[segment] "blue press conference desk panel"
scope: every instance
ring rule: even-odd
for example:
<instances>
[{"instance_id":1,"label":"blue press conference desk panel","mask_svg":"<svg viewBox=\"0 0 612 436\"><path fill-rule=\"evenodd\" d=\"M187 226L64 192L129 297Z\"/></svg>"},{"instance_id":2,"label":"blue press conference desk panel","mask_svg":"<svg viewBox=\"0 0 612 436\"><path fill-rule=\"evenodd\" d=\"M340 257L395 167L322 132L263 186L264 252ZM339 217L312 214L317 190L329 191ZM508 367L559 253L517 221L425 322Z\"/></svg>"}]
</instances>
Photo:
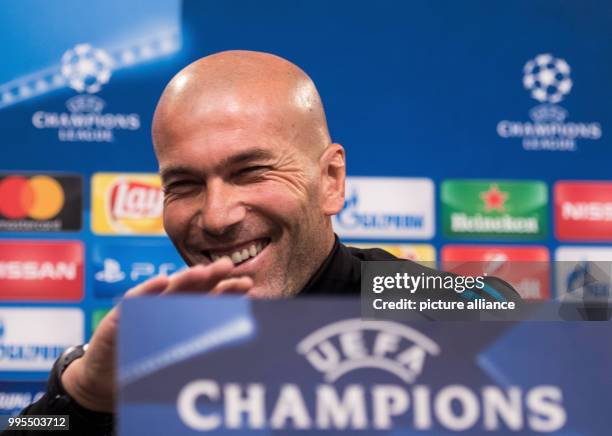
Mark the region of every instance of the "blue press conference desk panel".
<instances>
[{"instance_id":1,"label":"blue press conference desk panel","mask_svg":"<svg viewBox=\"0 0 612 436\"><path fill-rule=\"evenodd\" d=\"M124 301L120 338L120 435L259 434L322 433L407 435L428 432L432 434L522 434L609 435L612 376L610 372L612 331L608 323L552 322L410 322L361 320L359 301L350 299L274 301L253 301L237 298L180 297L164 299L138 299Z\"/></svg>"}]
</instances>

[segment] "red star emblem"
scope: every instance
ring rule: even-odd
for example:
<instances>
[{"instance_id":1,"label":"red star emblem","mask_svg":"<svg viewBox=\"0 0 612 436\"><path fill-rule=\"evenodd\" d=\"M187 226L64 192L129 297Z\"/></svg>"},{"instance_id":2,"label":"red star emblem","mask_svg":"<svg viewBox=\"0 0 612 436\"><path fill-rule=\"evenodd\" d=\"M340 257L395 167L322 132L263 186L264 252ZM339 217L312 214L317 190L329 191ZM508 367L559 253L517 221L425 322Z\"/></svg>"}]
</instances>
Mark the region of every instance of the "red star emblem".
<instances>
[{"instance_id":1,"label":"red star emblem","mask_svg":"<svg viewBox=\"0 0 612 436\"><path fill-rule=\"evenodd\" d=\"M492 184L488 191L480 193L480 197L484 202L485 211L489 211L496 210L503 212L505 209L505 203L509 196L508 192L503 192L499 190L497 184Z\"/></svg>"}]
</instances>

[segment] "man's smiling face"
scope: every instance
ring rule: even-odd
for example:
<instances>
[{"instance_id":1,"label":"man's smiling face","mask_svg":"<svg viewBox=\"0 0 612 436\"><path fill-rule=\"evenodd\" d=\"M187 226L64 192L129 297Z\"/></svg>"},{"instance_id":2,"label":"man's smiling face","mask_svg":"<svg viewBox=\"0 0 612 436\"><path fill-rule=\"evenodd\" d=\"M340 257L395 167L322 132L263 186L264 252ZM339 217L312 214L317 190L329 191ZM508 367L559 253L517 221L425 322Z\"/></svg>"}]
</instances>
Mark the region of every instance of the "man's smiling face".
<instances>
[{"instance_id":1,"label":"man's smiling face","mask_svg":"<svg viewBox=\"0 0 612 436\"><path fill-rule=\"evenodd\" d=\"M154 124L154 140L165 194L164 207L164 227L175 246L189 265L209 264L222 255L231 257L235 265L232 276L250 276L255 283L248 295L261 298L273 298L295 294L301 289L331 249L333 238L329 217L337 209L338 199L328 202L329 183L327 169L330 154L319 130L311 131L308 102L300 101L309 90L300 89L300 80L267 89L268 82L251 84L212 83L207 87L200 77L186 69L173 80L178 91L174 94L166 92L157 108ZM304 81L302 87L311 86ZM201 87L193 89L194 83Z\"/></svg>"}]
</instances>

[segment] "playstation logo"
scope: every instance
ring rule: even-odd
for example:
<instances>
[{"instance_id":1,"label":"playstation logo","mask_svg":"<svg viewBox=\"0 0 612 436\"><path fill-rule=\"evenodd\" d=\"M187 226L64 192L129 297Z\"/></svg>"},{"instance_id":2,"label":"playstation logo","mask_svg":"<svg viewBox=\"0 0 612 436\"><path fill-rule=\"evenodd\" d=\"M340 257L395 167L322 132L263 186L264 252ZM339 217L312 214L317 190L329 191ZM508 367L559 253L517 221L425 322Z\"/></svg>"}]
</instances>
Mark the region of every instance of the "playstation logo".
<instances>
[{"instance_id":1,"label":"playstation logo","mask_svg":"<svg viewBox=\"0 0 612 436\"><path fill-rule=\"evenodd\" d=\"M126 275L121 269L119 262L111 258L105 258L103 264L103 269L95 274L95 279L102 282L109 283L115 283L124 280Z\"/></svg>"}]
</instances>

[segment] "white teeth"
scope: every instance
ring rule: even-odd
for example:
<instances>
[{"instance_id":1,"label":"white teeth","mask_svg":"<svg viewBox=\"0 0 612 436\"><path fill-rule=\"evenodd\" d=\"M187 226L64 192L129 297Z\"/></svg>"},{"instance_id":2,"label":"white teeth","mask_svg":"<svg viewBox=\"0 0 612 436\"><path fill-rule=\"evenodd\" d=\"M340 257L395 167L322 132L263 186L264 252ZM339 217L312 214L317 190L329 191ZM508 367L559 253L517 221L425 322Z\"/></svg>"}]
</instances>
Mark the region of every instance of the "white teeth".
<instances>
[{"instance_id":1,"label":"white teeth","mask_svg":"<svg viewBox=\"0 0 612 436\"><path fill-rule=\"evenodd\" d=\"M264 247L261 242L251 244L248 248L245 248L239 251L236 251L230 254L218 255L220 254L210 254L211 260L215 261L223 257L230 257L234 264L238 264L250 258L258 255L262 251Z\"/></svg>"}]
</instances>

